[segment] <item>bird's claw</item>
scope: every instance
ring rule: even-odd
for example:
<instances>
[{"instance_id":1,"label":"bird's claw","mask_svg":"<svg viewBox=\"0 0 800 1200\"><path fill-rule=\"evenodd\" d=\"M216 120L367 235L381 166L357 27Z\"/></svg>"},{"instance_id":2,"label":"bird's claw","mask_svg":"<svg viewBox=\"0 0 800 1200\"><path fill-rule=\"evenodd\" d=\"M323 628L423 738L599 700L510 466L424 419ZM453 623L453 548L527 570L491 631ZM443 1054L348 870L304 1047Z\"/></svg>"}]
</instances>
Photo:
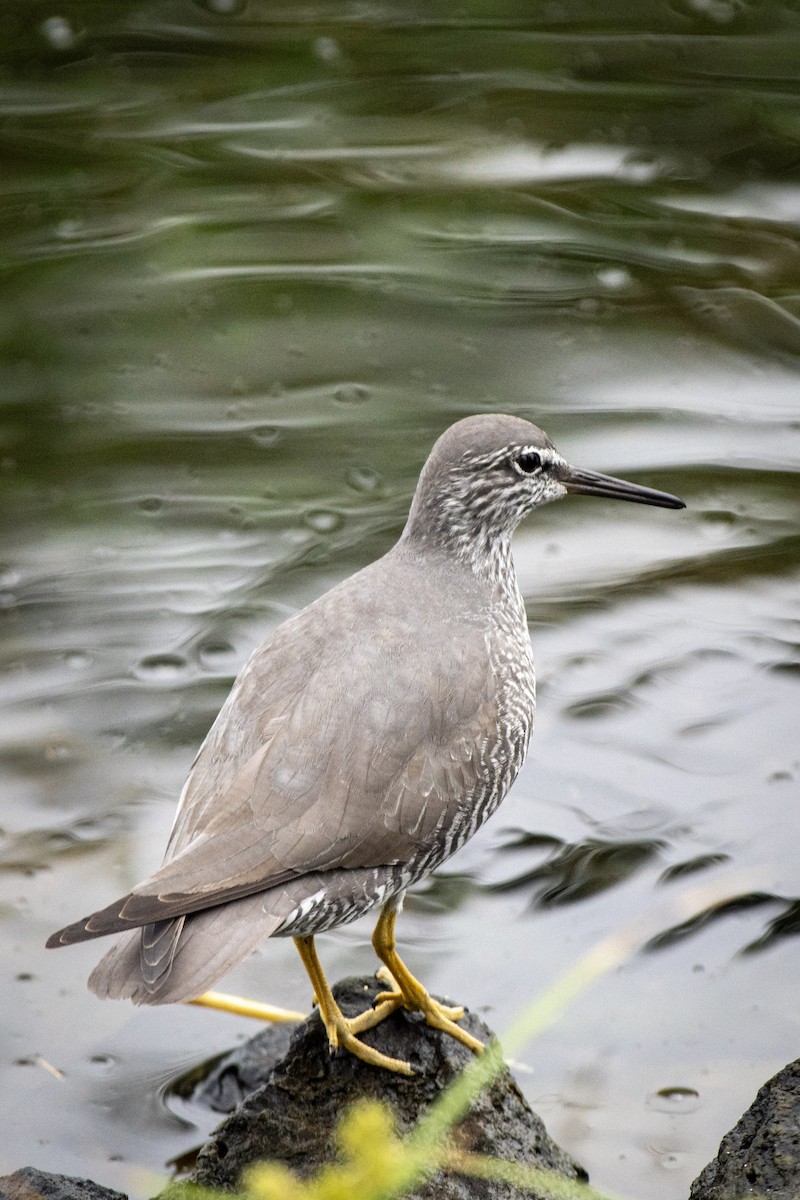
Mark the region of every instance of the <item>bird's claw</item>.
<instances>
[{"instance_id":1,"label":"bird's claw","mask_svg":"<svg viewBox=\"0 0 800 1200\"><path fill-rule=\"evenodd\" d=\"M399 1009L421 1012L429 1025L449 1034L477 1054L482 1053L484 1048L483 1044L456 1024L466 1014L463 1007L447 1006L436 1000L421 986L411 994L404 994L397 985L390 991L382 992L376 996L372 1007L348 1023L352 1033L360 1033L375 1026ZM391 974L386 970L384 977Z\"/></svg>"},{"instance_id":2,"label":"bird's claw","mask_svg":"<svg viewBox=\"0 0 800 1200\"><path fill-rule=\"evenodd\" d=\"M334 1019L327 1027L329 1045L332 1055L340 1048L344 1048L361 1060L370 1065L412 1077L415 1073L409 1062L388 1056L360 1041L355 1034L372 1025L361 1025L361 1017L349 1020L341 1015L341 1019Z\"/></svg>"}]
</instances>

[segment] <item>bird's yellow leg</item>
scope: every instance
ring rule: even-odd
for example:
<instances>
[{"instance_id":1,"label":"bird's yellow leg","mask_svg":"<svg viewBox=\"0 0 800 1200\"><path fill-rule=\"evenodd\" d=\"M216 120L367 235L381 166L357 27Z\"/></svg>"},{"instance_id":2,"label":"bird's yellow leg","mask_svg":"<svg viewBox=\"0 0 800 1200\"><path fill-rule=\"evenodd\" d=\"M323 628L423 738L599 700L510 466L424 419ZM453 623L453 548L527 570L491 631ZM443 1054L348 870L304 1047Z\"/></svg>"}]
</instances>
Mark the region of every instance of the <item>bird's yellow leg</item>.
<instances>
[{"instance_id":1,"label":"bird's yellow leg","mask_svg":"<svg viewBox=\"0 0 800 1200\"><path fill-rule=\"evenodd\" d=\"M413 1070L408 1062L387 1056L361 1042L355 1035L355 1027L360 1018L350 1020L346 1018L337 1004L320 964L312 936L294 937L295 944L311 981L319 1007L320 1015L327 1032L331 1053L341 1046L366 1063L402 1074L413 1075Z\"/></svg>"},{"instance_id":2,"label":"bird's yellow leg","mask_svg":"<svg viewBox=\"0 0 800 1200\"><path fill-rule=\"evenodd\" d=\"M378 995L375 1000L375 1006L351 1023L352 1031L358 1033L380 1022L399 1008L423 1013L428 1024L447 1033L460 1041L475 1053L481 1053L484 1048L483 1044L456 1024L464 1015L464 1008L444 1006L430 996L423 986L411 973L396 952L395 927L397 911L394 906L387 905L382 909L372 937L373 946L391 980L392 990Z\"/></svg>"},{"instance_id":3,"label":"bird's yellow leg","mask_svg":"<svg viewBox=\"0 0 800 1200\"><path fill-rule=\"evenodd\" d=\"M305 1019L306 1014L241 998L233 995L212 991L208 991L187 1003L215 1009L233 1014L275 1023L286 1022L298 1022Z\"/></svg>"}]
</instances>

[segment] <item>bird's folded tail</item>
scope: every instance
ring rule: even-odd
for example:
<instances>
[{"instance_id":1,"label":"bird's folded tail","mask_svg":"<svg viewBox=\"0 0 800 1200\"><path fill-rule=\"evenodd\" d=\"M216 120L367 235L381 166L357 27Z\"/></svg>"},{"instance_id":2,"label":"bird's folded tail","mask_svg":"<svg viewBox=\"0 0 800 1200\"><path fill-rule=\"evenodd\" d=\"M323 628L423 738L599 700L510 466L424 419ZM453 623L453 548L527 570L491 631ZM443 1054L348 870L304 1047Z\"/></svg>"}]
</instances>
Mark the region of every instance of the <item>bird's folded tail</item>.
<instances>
[{"instance_id":1,"label":"bird's folded tail","mask_svg":"<svg viewBox=\"0 0 800 1200\"><path fill-rule=\"evenodd\" d=\"M229 970L279 927L286 914L282 911L270 911L269 893L262 893L196 913L129 931L118 938L90 975L88 988L101 998L129 999L138 1004L164 1004L191 1000L208 990Z\"/></svg>"}]
</instances>

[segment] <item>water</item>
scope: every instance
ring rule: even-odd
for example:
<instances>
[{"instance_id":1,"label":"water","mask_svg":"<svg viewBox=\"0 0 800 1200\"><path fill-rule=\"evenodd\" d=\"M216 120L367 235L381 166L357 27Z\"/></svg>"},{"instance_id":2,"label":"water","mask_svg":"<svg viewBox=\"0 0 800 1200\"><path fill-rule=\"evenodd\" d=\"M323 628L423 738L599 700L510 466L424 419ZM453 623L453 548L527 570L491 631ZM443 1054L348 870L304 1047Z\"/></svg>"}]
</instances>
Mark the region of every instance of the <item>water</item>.
<instances>
[{"instance_id":1,"label":"water","mask_svg":"<svg viewBox=\"0 0 800 1200\"><path fill-rule=\"evenodd\" d=\"M145 1011L94 1000L83 986L99 947L45 953L47 933L123 892L157 865L186 770L241 661L278 621L387 548L400 530L419 467L438 432L470 411L512 411L539 421L573 461L676 492L689 504L682 514L576 499L534 514L515 542L541 682L534 748L512 796L482 834L411 898L398 930L410 964L430 987L476 1006L499 1030L583 951L636 916L649 922L650 946L592 988L519 1059L517 1077L554 1136L588 1167L595 1184L653 1200L679 1198L763 1081L796 1053L796 854L798 634L797 592L800 309L797 16L791 7L742 3L552 4L532 19L525 5L307 7L177 2L153 7L74 3L66 10L5 17L6 68L0 86L2 245L2 553L0 563L3 805L0 868L3 1171L28 1162L149 1196L170 1162L203 1139L203 1119L164 1100L173 1078L251 1031L247 1023L188 1008ZM225 984L291 1008L309 1006L309 988L291 944L271 942ZM368 922L320 939L331 976L372 969Z\"/></svg>"}]
</instances>

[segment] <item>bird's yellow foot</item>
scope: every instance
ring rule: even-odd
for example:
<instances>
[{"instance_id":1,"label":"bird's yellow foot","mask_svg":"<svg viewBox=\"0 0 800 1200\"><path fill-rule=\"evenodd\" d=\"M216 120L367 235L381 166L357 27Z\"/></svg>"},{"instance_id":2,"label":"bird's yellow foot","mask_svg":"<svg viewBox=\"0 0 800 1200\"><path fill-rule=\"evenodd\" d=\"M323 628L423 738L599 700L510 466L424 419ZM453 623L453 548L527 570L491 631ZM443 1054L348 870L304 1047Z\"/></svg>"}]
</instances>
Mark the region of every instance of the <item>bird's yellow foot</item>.
<instances>
[{"instance_id":1,"label":"bird's yellow foot","mask_svg":"<svg viewBox=\"0 0 800 1200\"><path fill-rule=\"evenodd\" d=\"M223 993L209 991L187 1002L193 1005L203 1006L238 1015L270 1022L299 1022L305 1019L306 1014L249 1000Z\"/></svg>"},{"instance_id":2,"label":"bird's yellow foot","mask_svg":"<svg viewBox=\"0 0 800 1200\"><path fill-rule=\"evenodd\" d=\"M483 1044L456 1024L464 1015L464 1008L446 1006L435 1000L412 974L396 952L395 927L397 908L389 902L382 909L372 937L373 946L383 966L378 975L390 984L390 990L376 996L374 1009L357 1019L352 1029L357 1033L376 1024L401 1007L408 1011L420 1011L429 1025L450 1035L478 1055L484 1051Z\"/></svg>"},{"instance_id":3,"label":"bird's yellow foot","mask_svg":"<svg viewBox=\"0 0 800 1200\"><path fill-rule=\"evenodd\" d=\"M428 1024L456 1038L476 1054L483 1053L483 1044L456 1024L465 1014L463 1007L445 1006L430 996L426 989L405 968L401 976L404 986L400 985L388 968L384 967L378 973L378 977L390 983L391 990L376 995L372 1008L349 1022L351 1032L356 1034L373 1027L401 1008L407 1011L420 1011Z\"/></svg>"},{"instance_id":4,"label":"bird's yellow foot","mask_svg":"<svg viewBox=\"0 0 800 1200\"><path fill-rule=\"evenodd\" d=\"M318 959L313 936L304 936L293 939L312 983L320 1017L325 1027L331 1053L342 1047L366 1063L404 1075L413 1075L414 1071L408 1062L387 1056L360 1041L356 1034L361 1031L358 1018L351 1020L345 1017L335 999Z\"/></svg>"},{"instance_id":5,"label":"bird's yellow foot","mask_svg":"<svg viewBox=\"0 0 800 1200\"><path fill-rule=\"evenodd\" d=\"M320 1014L323 1018L328 1036L331 1053L342 1047L366 1063L404 1075L411 1076L415 1074L409 1062L388 1056L367 1045L357 1037L355 1027L361 1019L347 1020L336 1005L335 1010ZM362 1027L358 1026L359 1033ZM373 1010L369 1010L370 1016Z\"/></svg>"}]
</instances>

